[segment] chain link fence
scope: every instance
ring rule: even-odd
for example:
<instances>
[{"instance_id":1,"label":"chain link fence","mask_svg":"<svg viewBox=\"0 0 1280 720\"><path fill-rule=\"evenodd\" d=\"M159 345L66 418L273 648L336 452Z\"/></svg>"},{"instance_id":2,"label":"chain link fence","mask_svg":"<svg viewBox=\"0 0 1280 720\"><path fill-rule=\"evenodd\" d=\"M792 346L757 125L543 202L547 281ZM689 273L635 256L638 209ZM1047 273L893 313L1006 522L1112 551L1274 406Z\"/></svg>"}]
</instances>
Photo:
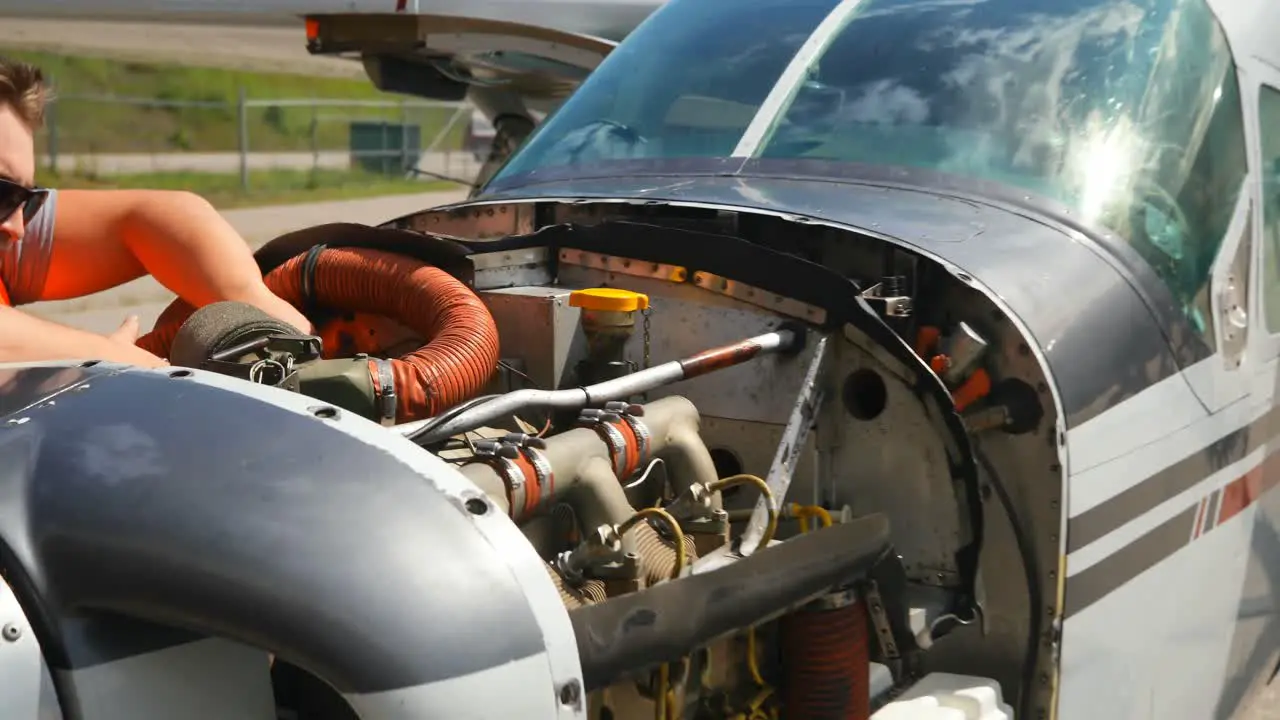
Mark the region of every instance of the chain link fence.
<instances>
[{"instance_id":1,"label":"chain link fence","mask_svg":"<svg viewBox=\"0 0 1280 720\"><path fill-rule=\"evenodd\" d=\"M469 184L475 177L488 142L471 134L473 109L468 104L414 100L359 100L324 98L249 98L242 90L237 101L77 94L60 94L50 105L46 123L37 138L37 150L43 169L60 178L90 179L105 184L126 183L127 178L218 174L247 192L262 184L334 182L412 182L447 179Z\"/></svg>"}]
</instances>

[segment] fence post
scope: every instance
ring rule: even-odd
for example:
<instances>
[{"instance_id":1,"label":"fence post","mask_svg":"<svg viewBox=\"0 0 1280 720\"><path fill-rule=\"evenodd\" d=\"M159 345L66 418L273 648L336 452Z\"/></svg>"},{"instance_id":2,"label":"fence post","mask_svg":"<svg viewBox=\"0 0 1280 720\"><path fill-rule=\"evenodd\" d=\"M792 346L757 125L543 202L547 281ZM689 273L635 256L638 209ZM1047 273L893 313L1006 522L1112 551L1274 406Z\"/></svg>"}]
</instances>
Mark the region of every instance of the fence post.
<instances>
[{"instance_id":1,"label":"fence post","mask_svg":"<svg viewBox=\"0 0 1280 720\"><path fill-rule=\"evenodd\" d=\"M247 192L249 188L249 169L248 164L249 142L248 119L248 108L245 88L241 85L238 90L238 141L239 151L240 181L242 190Z\"/></svg>"},{"instance_id":2,"label":"fence post","mask_svg":"<svg viewBox=\"0 0 1280 720\"><path fill-rule=\"evenodd\" d=\"M313 102L311 107L312 113L310 128L310 142L313 159L313 166L312 171L313 175L318 174L320 169L320 159L319 136L318 125L319 127L319 104Z\"/></svg>"},{"instance_id":3,"label":"fence post","mask_svg":"<svg viewBox=\"0 0 1280 720\"><path fill-rule=\"evenodd\" d=\"M400 102L400 135L401 141L400 174L402 177L407 174L412 166L408 162L409 145L408 128L408 113L405 100L401 97ZM416 161L413 166L417 165Z\"/></svg>"}]
</instances>

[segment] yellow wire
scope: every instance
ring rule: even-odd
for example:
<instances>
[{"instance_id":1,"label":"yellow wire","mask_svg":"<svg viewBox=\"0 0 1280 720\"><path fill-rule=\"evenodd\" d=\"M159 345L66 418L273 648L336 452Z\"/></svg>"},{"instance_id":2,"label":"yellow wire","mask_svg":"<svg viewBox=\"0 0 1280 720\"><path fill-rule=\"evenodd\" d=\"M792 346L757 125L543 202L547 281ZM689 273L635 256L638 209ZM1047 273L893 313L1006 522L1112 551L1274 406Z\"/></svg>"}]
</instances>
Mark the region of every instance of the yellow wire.
<instances>
[{"instance_id":1,"label":"yellow wire","mask_svg":"<svg viewBox=\"0 0 1280 720\"><path fill-rule=\"evenodd\" d=\"M767 482L758 476L744 473L731 476L709 483L708 489L711 493L746 483L755 484L767 501L768 517L768 524L764 535L760 541L758 547L766 547L773 538L776 531L778 519L778 507Z\"/></svg>"},{"instance_id":2,"label":"yellow wire","mask_svg":"<svg viewBox=\"0 0 1280 720\"><path fill-rule=\"evenodd\" d=\"M636 511L633 516L619 526L618 535L624 534L637 524L640 520L646 517L657 517L664 521L673 534L676 547L675 559L671 578L676 579L681 575L685 562L686 545L682 528L673 516L665 510L657 507L645 507Z\"/></svg>"},{"instance_id":3,"label":"yellow wire","mask_svg":"<svg viewBox=\"0 0 1280 720\"><path fill-rule=\"evenodd\" d=\"M768 687L759 669L756 651L755 626L748 627L747 642L748 669L753 681L759 686L763 688Z\"/></svg>"},{"instance_id":4,"label":"yellow wire","mask_svg":"<svg viewBox=\"0 0 1280 720\"><path fill-rule=\"evenodd\" d=\"M669 669L667 663L663 662L659 668L658 692L655 701L655 720L666 720L667 712L667 700L669 680Z\"/></svg>"},{"instance_id":5,"label":"yellow wire","mask_svg":"<svg viewBox=\"0 0 1280 720\"><path fill-rule=\"evenodd\" d=\"M812 505L804 506L797 504L793 504L789 506L790 513L799 519L801 532L807 532L809 528L808 520L814 517L818 518L823 527L831 527L834 521L829 511L817 505Z\"/></svg>"},{"instance_id":6,"label":"yellow wire","mask_svg":"<svg viewBox=\"0 0 1280 720\"><path fill-rule=\"evenodd\" d=\"M618 528L619 535L624 534L646 517L657 517L667 524L669 530L673 533L676 549L671 578L676 580L682 573L685 562L686 544L682 528L676 519L665 510L658 507L646 507L638 510ZM659 668L658 686L655 702L655 720L668 720L668 713L671 720L676 720L676 704L674 691L669 689L669 665L664 662Z\"/></svg>"}]
</instances>

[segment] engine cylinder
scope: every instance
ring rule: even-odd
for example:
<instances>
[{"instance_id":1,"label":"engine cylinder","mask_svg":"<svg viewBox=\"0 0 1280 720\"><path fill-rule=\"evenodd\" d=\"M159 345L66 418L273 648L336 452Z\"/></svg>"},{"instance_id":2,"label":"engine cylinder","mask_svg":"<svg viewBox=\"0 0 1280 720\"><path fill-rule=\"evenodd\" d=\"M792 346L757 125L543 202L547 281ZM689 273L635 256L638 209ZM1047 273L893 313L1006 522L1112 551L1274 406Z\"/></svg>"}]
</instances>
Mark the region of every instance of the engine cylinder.
<instances>
[{"instance_id":1,"label":"engine cylinder","mask_svg":"<svg viewBox=\"0 0 1280 720\"><path fill-rule=\"evenodd\" d=\"M780 622L782 665L784 674L782 700L787 720L867 720L870 715L868 633L865 606L854 593L846 592L828 595L782 618Z\"/></svg>"}]
</instances>

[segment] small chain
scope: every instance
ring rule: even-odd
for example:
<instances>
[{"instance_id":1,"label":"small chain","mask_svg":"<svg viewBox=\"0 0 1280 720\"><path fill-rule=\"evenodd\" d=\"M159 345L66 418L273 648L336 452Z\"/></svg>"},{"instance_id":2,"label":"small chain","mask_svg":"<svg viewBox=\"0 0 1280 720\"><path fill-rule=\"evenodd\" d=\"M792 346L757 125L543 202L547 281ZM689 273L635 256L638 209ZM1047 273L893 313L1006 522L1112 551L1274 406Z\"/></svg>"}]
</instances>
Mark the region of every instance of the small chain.
<instances>
[{"instance_id":1,"label":"small chain","mask_svg":"<svg viewBox=\"0 0 1280 720\"><path fill-rule=\"evenodd\" d=\"M651 365L651 319L652 309L647 307L642 311L643 321L643 365L644 369L648 369Z\"/></svg>"},{"instance_id":2,"label":"small chain","mask_svg":"<svg viewBox=\"0 0 1280 720\"><path fill-rule=\"evenodd\" d=\"M648 369L651 365L651 321L652 307L647 307L642 310L643 324L643 368ZM642 402L648 402L649 398L648 391L640 394Z\"/></svg>"}]
</instances>

